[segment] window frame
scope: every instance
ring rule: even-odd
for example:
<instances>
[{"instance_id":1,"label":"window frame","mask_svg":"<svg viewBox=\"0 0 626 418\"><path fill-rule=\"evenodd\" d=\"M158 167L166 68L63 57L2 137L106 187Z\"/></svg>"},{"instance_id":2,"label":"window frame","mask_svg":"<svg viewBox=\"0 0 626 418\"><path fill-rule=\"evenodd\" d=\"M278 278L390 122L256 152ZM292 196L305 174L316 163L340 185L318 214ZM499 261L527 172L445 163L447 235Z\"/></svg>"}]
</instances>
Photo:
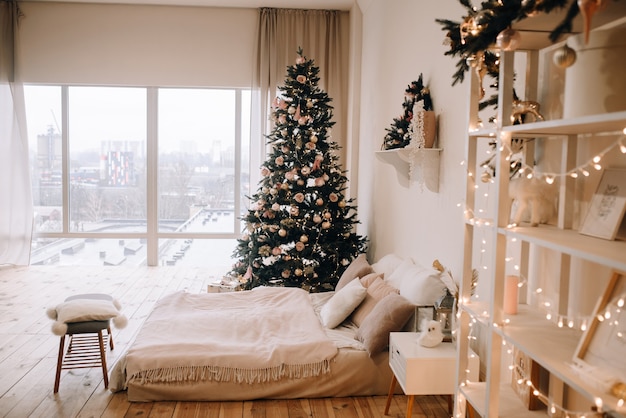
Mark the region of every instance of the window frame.
<instances>
[{"instance_id":1,"label":"window frame","mask_svg":"<svg viewBox=\"0 0 626 418\"><path fill-rule=\"evenodd\" d=\"M159 161L158 138L158 89L171 87L143 86L107 86L90 85L85 87L122 87L146 89L146 211L146 232L94 232L72 231L70 225L70 182L69 127L70 120L69 109L69 88L73 86L68 84L42 84L26 83L25 86L48 86L61 88L61 133L62 153L62 232L46 232L34 231L32 239L45 238L128 239L143 239L146 243L146 266L159 266L159 240L164 239L238 239L241 235L241 227L240 216L242 209L241 189L242 185L242 153L244 140L242 127L243 93L250 89L240 88L210 87L176 87L181 89L186 88L218 90L219 89L233 90L235 94L235 140L234 183L235 197L234 201L233 232L190 232L186 231L170 232L160 232L158 214L158 181ZM251 148L248 153L248 169L253 165ZM250 138L246 139L250 147ZM252 101L252 91L249 97ZM252 173L248 170L251 178Z\"/></svg>"}]
</instances>

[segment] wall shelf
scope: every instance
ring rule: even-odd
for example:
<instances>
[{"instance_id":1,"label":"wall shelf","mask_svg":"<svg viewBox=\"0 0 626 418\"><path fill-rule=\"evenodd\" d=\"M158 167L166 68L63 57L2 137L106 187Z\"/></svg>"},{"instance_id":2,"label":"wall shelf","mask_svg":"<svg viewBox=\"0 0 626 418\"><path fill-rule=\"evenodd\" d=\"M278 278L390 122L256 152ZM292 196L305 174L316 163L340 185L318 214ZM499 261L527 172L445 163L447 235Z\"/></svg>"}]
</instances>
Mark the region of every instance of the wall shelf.
<instances>
[{"instance_id":1,"label":"wall shelf","mask_svg":"<svg viewBox=\"0 0 626 418\"><path fill-rule=\"evenodd\" d=\"M439 174L440 154L443 149L437 148L423 148L415 149L407 147L380 151L376 152L377 157L382 161L395 167L399 177L408 181L409 184L414 181L424 185L430 191L437 193L439 188Z\"/></svg>"}]
</instances>

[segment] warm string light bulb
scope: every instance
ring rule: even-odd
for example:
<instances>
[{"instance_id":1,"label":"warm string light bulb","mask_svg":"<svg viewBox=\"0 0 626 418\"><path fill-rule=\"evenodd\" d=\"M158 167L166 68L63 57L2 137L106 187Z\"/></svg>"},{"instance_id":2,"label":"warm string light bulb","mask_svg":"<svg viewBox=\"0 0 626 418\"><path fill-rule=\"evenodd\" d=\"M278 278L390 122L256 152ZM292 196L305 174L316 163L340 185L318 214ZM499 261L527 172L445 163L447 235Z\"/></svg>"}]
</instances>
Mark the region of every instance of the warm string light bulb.
<instances>
[{"instance_id":1,"label":"warm string light bulb","mask_svg":"<svg viewBox=\"0 0 626 418\"><path fill-rule=\"evenodd\" d=\"M624 143L626 137L622 136L609 146L584 163L564 173L554 173L550 172L542 173L537 171L531 166L523 163L519 170L520 175L524 175L529 179L534 177L541 178L549 184L553 184L556 179L564 177L579 178L579 173L586 177L587 177L591 174L587 168L592 168L598 171L603 169L601 162L605 155L615 148L619 148L621 153L626 153L626 146ZM503 145L504 149L507 153L507 162L515 154L508 145ZM623 132L626 136L626 127Z\"/></svg>"}]
</instances>

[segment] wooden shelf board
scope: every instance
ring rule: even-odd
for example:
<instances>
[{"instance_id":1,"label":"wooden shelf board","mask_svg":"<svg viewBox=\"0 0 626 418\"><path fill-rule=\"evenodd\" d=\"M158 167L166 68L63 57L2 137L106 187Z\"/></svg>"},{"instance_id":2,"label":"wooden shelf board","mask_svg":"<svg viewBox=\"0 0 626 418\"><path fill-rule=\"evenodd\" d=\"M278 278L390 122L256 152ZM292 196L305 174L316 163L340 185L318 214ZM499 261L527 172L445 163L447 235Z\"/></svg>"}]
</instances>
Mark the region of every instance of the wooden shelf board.
<instances>
[{"instance_id":1,"label":"wooden shelf board","mask_svg":"<svg viewBox=\"0 0 626 418\"><path fill-rule=\"evenodd\" d=\"M602 114L585 116L569 119L565 119L542 121L502 127L502 132L510 132L515 136L539 137L560 135L581 134L590 134L608 132L615 132L622 131L626 126L626 111L617 112Z\"/></svg>"},{"instance_id":2,"label":"wooden shelf board","mask_svg":"<svg viewBox=\"0 0 626 418\"><path fill-rule=\"evenodd\" d=\"M521 400L514 391L510 384L506 383L500 384L499 408L497 417L508 418L545 417L547 413L543 410L533 411L528 410L523 404ZM486 405L486 384L483 382L472 382L459 389L480 416L485 416L487 410Z\"/></svg>"},{"instance_id":3,"label":"wooden shelf board","mask_svg":"<svg viewBox=\"0 0 626 418\"><path fill-rule=\"evenodd\" d=\"M507 229L501 229L501 232L511 237L515 237L524 241L571 255L581 259L605 265L619 271L626 271L626 241L612 241L588 236L581 234L574 230L563 230L553 226L547 225L541 225L538 227L518 227Z\"/></svg>"}]
</instances>

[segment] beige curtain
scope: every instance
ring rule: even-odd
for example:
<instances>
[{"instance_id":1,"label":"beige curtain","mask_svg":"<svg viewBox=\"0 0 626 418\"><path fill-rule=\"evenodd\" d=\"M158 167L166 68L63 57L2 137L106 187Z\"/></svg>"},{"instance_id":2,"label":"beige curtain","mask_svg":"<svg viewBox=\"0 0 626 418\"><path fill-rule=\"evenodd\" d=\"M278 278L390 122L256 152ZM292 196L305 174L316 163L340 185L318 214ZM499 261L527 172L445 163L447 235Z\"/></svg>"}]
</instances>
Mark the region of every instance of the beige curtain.
<instances>
[{"instance_id":1,"label":"beige curtain","mask_svg":"<svg viewBox=\"0 0 626 418\"><path fill-rule=\"evenodd\" d=\"M0 0L0 265L29 265L33 214L32 196L29 171L28 144L26 127L23 85L17 81L15 69L15 47L18 34L17 27L20 11L16 1Z\"/></svg>"},{"instance_id":2,"label":"beige curtain","mask_svg":"<svg viewBox=\"0 0 626 418\"><path fill-rule=\"evenodd\" d=\"M252 150L258 151L261 161L263 160L265 139L263 135L268 133L270 128L268 120L270 102L277 95L277 87L283 85L286 75L286 67L295 64L298 48L302 47L304 56L313 60L320 69L320 88L327 92L332 101L334 126L332 132L332 139L340 145L340 163L345 166L345 152L347 133L347 120L349 44L349 12L321 10L284 9L260 8L258 35L256 49L256 70L253 76L254 84L252 132L253 136ZM255 143L256 138L260 138L259 144Z\"/></svg>"}]
</instances>

